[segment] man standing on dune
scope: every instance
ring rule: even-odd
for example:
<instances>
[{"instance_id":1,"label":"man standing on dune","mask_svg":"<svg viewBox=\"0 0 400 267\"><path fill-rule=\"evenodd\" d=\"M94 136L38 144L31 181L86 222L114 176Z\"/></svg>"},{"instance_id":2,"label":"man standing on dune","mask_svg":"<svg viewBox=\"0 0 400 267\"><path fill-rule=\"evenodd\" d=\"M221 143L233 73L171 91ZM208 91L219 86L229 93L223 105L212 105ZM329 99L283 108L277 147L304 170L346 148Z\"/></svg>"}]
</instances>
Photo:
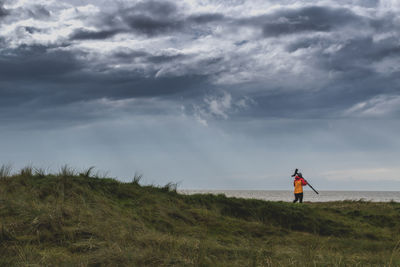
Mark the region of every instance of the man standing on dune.
<instances>
[{"instance_id":1,"label":"man standing on dune","mask_svg":"<svg viewBox=\"0 0 400 267\"><path fill-rule=\"evenodd\" d=\"M301 173L297 173L295 176L294 183L294 194L295 198L292 203L296 203L299 199L299 203L302 203L303 197L303 186L307 185L307 183L302 176L302 174Z\"/></svg>"}]
</instances>

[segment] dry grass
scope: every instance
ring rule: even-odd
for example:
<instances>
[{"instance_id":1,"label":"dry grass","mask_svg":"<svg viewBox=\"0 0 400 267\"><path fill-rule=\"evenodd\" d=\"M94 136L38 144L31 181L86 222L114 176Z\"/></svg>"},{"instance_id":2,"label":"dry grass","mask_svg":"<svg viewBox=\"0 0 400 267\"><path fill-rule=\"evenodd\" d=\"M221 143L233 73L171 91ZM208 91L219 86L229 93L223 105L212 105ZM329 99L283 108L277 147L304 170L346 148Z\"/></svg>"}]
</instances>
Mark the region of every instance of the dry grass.
<instances>
[{"instance_id":1,"label":"dry grass","mask_svg":"<svg viewBox=\"0 0 400 267\"><path fill-rule=\"evenodd\" d=\"M21 266L89 266L94 265L117 266L400 266L400 203L373 203L361 201L297 204L228 198L223 195L181 195L176 192L176 185L171 183L163 187L141 186L138 174L132 183L122 183L113 179L94 178L93 167L79 173L65 165L55 176L42 171L38 174L33 167L25 168L13 176L7 168L3 168L4 177L0 180L0 265Z\"/></svg>"}]
</instances>

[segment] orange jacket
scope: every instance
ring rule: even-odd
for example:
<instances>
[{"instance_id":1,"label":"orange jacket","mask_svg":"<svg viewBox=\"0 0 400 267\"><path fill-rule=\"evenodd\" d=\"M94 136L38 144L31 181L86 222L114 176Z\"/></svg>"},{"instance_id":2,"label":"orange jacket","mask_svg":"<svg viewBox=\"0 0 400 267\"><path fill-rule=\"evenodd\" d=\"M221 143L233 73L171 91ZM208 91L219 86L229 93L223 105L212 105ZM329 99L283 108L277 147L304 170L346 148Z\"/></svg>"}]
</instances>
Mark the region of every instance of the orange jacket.
<instances>
[{"instance_id":1,"label":"orange jacket","mask_svg":"<svg viewBox=\"0 0 400 267\"><path fill-rule=\"evenodd\" d=\"M303 178L302 178L296 175L294 182L294 192L295 194L299 193L303 193L303 189L302 187L308 184L307 183Z\"/></svg>"}]
</instances>

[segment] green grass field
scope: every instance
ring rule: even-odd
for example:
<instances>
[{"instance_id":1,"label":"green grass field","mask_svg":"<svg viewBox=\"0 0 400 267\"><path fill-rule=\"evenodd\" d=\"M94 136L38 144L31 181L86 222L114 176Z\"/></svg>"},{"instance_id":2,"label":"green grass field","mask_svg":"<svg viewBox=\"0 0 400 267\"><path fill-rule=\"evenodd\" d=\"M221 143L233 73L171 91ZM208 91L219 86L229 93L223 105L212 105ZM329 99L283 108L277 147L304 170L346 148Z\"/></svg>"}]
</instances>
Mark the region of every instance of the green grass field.
<instances>
[{"instance_id":1,"label":"green grass field","mask_svg":"<svg viewBox=\"0 0 400 267\"><path fill-rule=\"evenodd\" d=\"M196 266L400 266L400 203L376 203L361 201L298 204L229 198L222 195L182 195L177 193L172 183L162 187L140 185L138 178L130 183L123 183L113 179L92 177L91 169L79 174L66 167L54 175L28 167L13 175L4 166L0 171L0 266Z\"/></svg>"}]
</instances>

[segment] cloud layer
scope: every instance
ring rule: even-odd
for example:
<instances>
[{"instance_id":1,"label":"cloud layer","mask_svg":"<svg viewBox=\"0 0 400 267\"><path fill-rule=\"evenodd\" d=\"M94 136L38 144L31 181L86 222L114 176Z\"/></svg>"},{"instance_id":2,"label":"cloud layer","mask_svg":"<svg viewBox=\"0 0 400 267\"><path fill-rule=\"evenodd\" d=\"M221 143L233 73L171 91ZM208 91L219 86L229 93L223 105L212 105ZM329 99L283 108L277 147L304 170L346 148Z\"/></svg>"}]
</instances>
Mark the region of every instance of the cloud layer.
<instances>
[{"instance_id":1,"label":"cloud layer","mask_svg":"<svg viewBox=\"0 0 400 267\"><path fill-rule=\"evenodd\" d=\"M236 102L247 97L255 104L231 116L303 118L350 117L359 115L358 105L378 99L381 106L399 96L399 67L397 63L400 55L399 16L394 11L400 7L393 1L292 2L234 1L229 2L211 1L200 2L144 1L89 1L83 5L72 1L39 1L34 4L23 1L6 1L0 8L1 53L0 66L2 101L10 106L27 105L35 112L41 112L44 106L55 105L62 108L74 103L92 102L98 99L120 99L151 98L150 103L156 98L159 102L168 101L169 105L184 106L186 111L198 116L194 107L201 105L213 94L217 96L226 91ZM216 112L215 105L211 104L209 112L224 120L229 116L224 112ZM396 111L381 108L380 116L398 117ZM9 114L3 112L3 116L11 116L16 111L11 108ZM294 108L298 104L302 109Z\"/></svg>"}]
</instances>

